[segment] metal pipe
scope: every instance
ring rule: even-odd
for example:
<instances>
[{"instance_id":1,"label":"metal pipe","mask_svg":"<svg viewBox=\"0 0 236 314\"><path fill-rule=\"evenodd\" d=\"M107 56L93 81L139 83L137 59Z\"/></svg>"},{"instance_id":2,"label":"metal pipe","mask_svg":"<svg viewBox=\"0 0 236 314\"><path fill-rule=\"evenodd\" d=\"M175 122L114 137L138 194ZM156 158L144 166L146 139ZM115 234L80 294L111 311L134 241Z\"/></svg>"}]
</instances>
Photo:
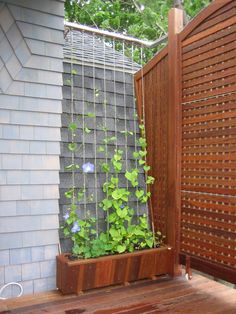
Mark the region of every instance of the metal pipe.
<instances>
[{"instance_id":1,"label":"metal pipe","mask_svg":"<svg viewBox=\"0 0 236 314\"><path fill-rule=\"evenodd\" d=\"M102 30L83 25L66 21L64 21L65 28L81 30L82 31L90 33L117 39L134 43L137 45L143 46L149 48L153 48L158 45L162 43L167 41L168 35L163 36L159 38L154 41L148 41L142 40L129 36L113 32L105 31L107 30Z\"/></svg>"}]
</instances>

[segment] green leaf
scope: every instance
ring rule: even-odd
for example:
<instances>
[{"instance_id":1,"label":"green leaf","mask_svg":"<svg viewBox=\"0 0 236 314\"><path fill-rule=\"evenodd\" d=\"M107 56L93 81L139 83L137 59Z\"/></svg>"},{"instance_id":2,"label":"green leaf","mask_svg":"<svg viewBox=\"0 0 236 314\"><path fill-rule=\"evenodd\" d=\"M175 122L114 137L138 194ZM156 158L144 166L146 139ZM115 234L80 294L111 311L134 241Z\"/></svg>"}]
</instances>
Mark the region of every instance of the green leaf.
<instances>
[{"instance_id":1,"label":"green leaf","mask_svg":"<svg viewBox=\"0 0 236 314\"><path fill-rule=\"evenodd\" d=\"M75 131L77 128L77 124L73 122L71 122L68 126L68 127L71 131Z\"/></svg>"},{"instance_id":2,"label":"green leaf","mask_svg":"<svg viewBox=\"0 0 236 314\"><path fill-rule=\"evenodd\" d=\"M150 239L146 239L146 243L149 248L152 248L154 243L153 244L153 240L151 237Z\"/></svg>"},{"instance_id":3,"label":"green leaf","mask_svg":"<svg viewBox=\"0 0 236 314\"><path fill-rule=\"evenodd\" d=\"M121 160L122 156L118 154L114 154L114 157L113 157L115 161L117 161Z\"/></svg>"},{"instance_id":4,"label":"green leaf","mask_svg":"<svg viewBox=\"0 0 236 314\"><path fill-rule=\"evenodd\" d=\"M139 163L140 166L145 164L146 163L145 160L141 159L140 158Z\"/></svg>"},{"instance_id":5,"label":"green leaf","mask_svg":"<svg viewBox=\"0 0 236 314\"><path fill-rule=\"evenodd\" d=\"M99 152L104 152L105 150L106 149L102 146L99 146L98 151Z\"/></svg>"},{"instance_id":6,"label":"green leaf","mask_svg":"<svg viewBox=\"0 0 236 314\"><path fill-rule=\"evenodd\" d=\"M114 136L109 138L108 137L108 142L112 142L116 141L117 138Z\"/></svg>"},{"instance_id":7,"label":"green leaf","mask_svg":"<svg viewBox=\"0 0 236 314\"><path fill-rule=\"evenodd\" d=\"M81 201L84 196L85 191L84 190L80 190L77 194L77 200L80 201Z\"/></svg>"},{"instance_id":8,"label":"green leaf","mask_svg":"<svg viewBox=\"0 0 236 314\"><path fill-rule=\"evenodd\" d=\"M145 157L147 155L147 151L145 150L141 150L140 149L139 154L141 157Z\"/></svg>"},{"instance_id":9,"label":"green leaf","mask_svg":"<svg viewBox=\"0 0 236 314\"><path fill-rule=\"evenodd\" d=\"M64 194L66 198L70 199L74 196L73 195L74 190L72 189L67 191L64 193Z\"/></svg>"},{"instance_id":10,"label":"green leaf","mask_svg":"<svg viewBox=\"0 0 236 314\"><path fill-rule=\"evenodd\" d=\"M102 171L106 173L110 172L110 167L108 163L102 163L101 166Z\"/></svg>"},{"instance_id":11,"label":"green leaf","mask_svg":"<svg viewBox=\"0 0 236 314\"><path fill-rule=\"evenodd\" d=\"M78 73L79 72L75 69L72 69L71 73L74 75L77 75Z\"/></svg>"},{"instance_id":12,"label":"green leaf","mask_svg":"<svg viewBox=\"0 0 236 314\"><path fill-rule=\"evenodd\" d=\"M121 189L115 189L112 193L112 195L111 195L113 199L118 200L128 201L128 197L130 193L130 192L123 188L119 188Z\"/></svg>"},{"instance_id":13,"label":"green leaf","mask_svg":"<svg viewBox=\"0 0 236 314\"><path fill-rule=\"evenodd\" d=\"M146 139L142 137L140 139L139 137L138 143L142 146L140 147L145 148L147 146Z\"/></svg>"},{"instance_id":14,"label":"green leaf","mask_svg":"<svg viewBox=\"0 0 236 314\"><path fill-rule=\"evenodd\" d=\"M116 186L118 184L119 180L117 177L113 177L112 175L111 179L111 183L115 185Z\"/></svg>"},{"instance_id":15,"label":"green leaf","mask_svg":"<svg viewBox=\"0 0 236 314\"><path fill-rule=\"evenodd\" d=\"M77 144L75 143L69 143L68 145L68 149L73 152L77 149Z\"/></svg>"},{"instance_id":16,"label":"green leaf","mask_svg":"<svg viewBox=\"0 0 236 314\"><path fill-rule=\"evenodd\" d=\"M124 218L128 215L128 212L126 208L123 209L119 208L118 207L117 211L116 211L118 216L123 219Z\"/></svg>"},{"instance_id":17,"label":"green leaf","mask_svg":"<svg viewBox=\"0 0 236 314\"><path fill-rule=\"evenodd\" d=\"M103 208L105 211L112 207L112 201L108 199L104 199L102 202L103 206Z\"/></svg>"},{"instance_id":18,"label":"green leaf","mask_svg":"<svg viewBox=\"0 0 236 314\"><path fill-rule=\"evenodd\" d=\"M69 236L70 232L69 232L68 228L64 228L63 231L63 232L66 237Z\"/></svg>"},{"instance_id":19,"label":"green leaf","mask_svg":"<svg viewBox=\"0 0 236 314\"><path fill-rule=\"evenodd\" d=\"M133 169L135 170L130 171L132 172L126 171L125 176L127 180L131 182L132 186L134 187L138 185L138 179L137 181L139 171L137 170L139 169Z\"/></svg>"},{"instance_id":20,"label":"green leaf","mask_svg":"<svg viewBox=\"0 0 236 314\"><path fill-rule=\"evenodd\" d=\"M119 233L116 229L112 228L110 228L109 232L113 239L114 238L120 238L120 234Z\"/></svg>"},{"instance_id":21,"label":"green leaf","mask_svg":"<svg viewBox=\"0 0 236 314\"><path fill-rule=\"evenodd\" d=\"M116 248L118 253L122 253L126 251L126 246L124 245L118 245Z\"/></svg>"},{"instance_id":22,"label":"green leaf","mask_svg":"<svg viewBox=\"0 0 236 314\"><path fill-rule=\"evenodd\" d=\"M136 190L135 194L138 199L141 199L143 196L144 195L144 191L142 190Z\"/></svg>"},{"instance_id":23,"label":"green leaf","mask_svg":"<svg viewBox=\"0 0 236 314\"><path fill-rule=\"evenodd\" d=\"M148 176L146 182L146 184L153 184L155 180L155 178L151 176Z\"/></svg>"},{"instance_id":24,"label":"green leaf","mask_svg":"<svg viewBox=\"0 0 236 314\"><path fill-rule=\"evenodd\" d=\"M145 172L146 172L150 170L150 166L146 165L143 167L143 168Z\"/></svg>"},{"instance_id":25,"label":"green leaf","mask_svg":"<svg viewBox=\"0 0 236 314\"><path fill-rule=\"evenodd\" d=\"M115 171L118 172L120 172L122 169L122 163L117 161L113 161L113 164L112 162Z\"/></svg>"},{"instance_id":26,"label":"green leaf","mask_svg":"<svg viewBox=\"0 0 236 314\"><path fill-rule=\"evenodd\" d=\"M140 158L139 157L139 152L133 152L133 157L136 159Z\"/></svg>"},{"instance_id":27,"label":"green leaf","mask_svg":"<svg viewBox=\"0 0 236 314\"><path fill-rule=\"evenodd\" d=\"M122 131L120 131L120 133L125 135L126 136L131 135L131 137L134 133L132 131L124 130Z\"/></svg>"},{"instance_id":28,"label":"green leaf","mask_svg":"<svg viewBox=\"0 0 236 314\"><path fill-rule=\"evenodd\" d=\"M143 236L144 237L145 236L145 232L142 230L137 226L134 231L134 234L137 236Z\"/></svg>"},{"instance_id":29,"label":"green leaf","mask_svg":"<svg viewBox=\"0 0 236 314\"><path fill-rule=\"evenodd\" d=\"M71 171L76 170L80 168L80 166L76 164L71 164L67 166L66 165L65 169Z\"/></svg>"},{"instance_id":30,"label":"green leaf","mask_svg":"<svg viewBox=\"0 0 236 314\"><path fill-rule=\"evenodd\" d=\"M87 117L92 118L96 117L95 116L95 113L92 112L88 112L87 115Z\"/></svg>"},{"instance_id":31,"label":"green leaf","mask_svg":"<svg viewBox=\"0 0 236 314\"><path fill-rule=\"evenodd\" d=\"M117 216L116 213L113 213L109 215L108 218L109 223L112 223L116 221L117 220Z\"/></svg>"},{"instance_id":32,"label":"green leaf","mask_svg":"<svg viewBox=\"0 0 236 314\"><path fill-rule=\"evenodd\" d=\"M91 133L91 130L87 127L85 127L84 130L85 133L87 134Z\"/></svg>"},{"instance_id":33,"label":"green leaf","mask_svg":"<svg viewBox=\"0 0 236 314\"><path fill-rule=\"evenodd\" d=\"M69 79L67 79L64 81L65 85L70 85L71 84L71 80Z\"/></svg>"}]
</instances>

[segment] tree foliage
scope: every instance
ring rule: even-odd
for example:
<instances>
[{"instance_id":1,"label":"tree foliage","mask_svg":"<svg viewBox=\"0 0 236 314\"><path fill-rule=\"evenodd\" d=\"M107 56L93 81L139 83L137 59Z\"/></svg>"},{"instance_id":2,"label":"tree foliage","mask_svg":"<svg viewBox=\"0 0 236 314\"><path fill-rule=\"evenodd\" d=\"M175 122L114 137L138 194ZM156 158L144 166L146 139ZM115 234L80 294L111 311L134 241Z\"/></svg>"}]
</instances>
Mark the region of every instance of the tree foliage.
<instances>
[{"instance_id":1,"label":"tree foliage","mask_svg":"<svg viewBox=\"0 0 236 314\"><path fill-rule=\"evenodd\" d=\"M127 34L140 38L152 40L164 35L167 31L168 17L168 12L171 7L173 7L173 0L92 0L65 0L65 11L67 20L90 26ZM187 15L191 18L197 14L204 7L209 4L210 0L185 0L184 5Z\"/></svg>"}]
</instances>

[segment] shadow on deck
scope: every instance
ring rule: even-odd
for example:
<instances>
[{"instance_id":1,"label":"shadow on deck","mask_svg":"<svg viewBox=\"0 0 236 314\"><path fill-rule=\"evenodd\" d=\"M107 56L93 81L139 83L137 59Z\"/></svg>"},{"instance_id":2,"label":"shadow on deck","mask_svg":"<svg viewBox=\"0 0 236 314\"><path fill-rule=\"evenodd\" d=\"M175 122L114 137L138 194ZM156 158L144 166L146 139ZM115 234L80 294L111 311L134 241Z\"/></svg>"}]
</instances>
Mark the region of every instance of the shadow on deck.
<instances>
[{"instance_id":1,"label":"shadow on deck","mask_svg":"<svg viewBox=\"0 0 236 314\"><path fill-rule=\"evenodd\" d=\"M63 296L58 292L53 292L22 297L18 299L7 300L0 303L0 314L27 313L37 314L41 313L74 314L86 313L103 314L110 314L114 313L118 314L159 313L213 313L236 314L236 290L217 282L213 281L198 274L194 274L193 278L190 282L183 277L179 277L174 279L166 278L161 278L154 281L144 281L134 283L127 287L120 286L92 291L87 292L78 296L73 295L67 296Z\"/></svg>"}]
</instances>

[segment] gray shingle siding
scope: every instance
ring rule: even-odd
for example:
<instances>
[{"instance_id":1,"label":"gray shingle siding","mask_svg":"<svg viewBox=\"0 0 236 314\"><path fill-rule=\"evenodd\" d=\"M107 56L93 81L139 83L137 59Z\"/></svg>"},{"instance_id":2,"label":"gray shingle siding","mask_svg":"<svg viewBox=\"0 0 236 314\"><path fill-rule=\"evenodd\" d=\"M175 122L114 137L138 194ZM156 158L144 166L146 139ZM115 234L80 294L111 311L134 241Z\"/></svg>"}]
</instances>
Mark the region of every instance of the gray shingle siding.
<instances>
[{"instance_id":1,"label":"gray shingle siding","mask_svg":"<svg viewBox=\"0 0 236 314\"><path fill-rule=\"evenodd\" d=\"M60 135L62 103L62 71L64 15L64 8L63 1L45 0L36 1L26 0L8 0L0 2L0 166L1 170L0 191L0 285L14 280L23 284L25 294L55 289L55 257L58 251L58 223L59 173Z\"/></svg>"}]
</instances>

